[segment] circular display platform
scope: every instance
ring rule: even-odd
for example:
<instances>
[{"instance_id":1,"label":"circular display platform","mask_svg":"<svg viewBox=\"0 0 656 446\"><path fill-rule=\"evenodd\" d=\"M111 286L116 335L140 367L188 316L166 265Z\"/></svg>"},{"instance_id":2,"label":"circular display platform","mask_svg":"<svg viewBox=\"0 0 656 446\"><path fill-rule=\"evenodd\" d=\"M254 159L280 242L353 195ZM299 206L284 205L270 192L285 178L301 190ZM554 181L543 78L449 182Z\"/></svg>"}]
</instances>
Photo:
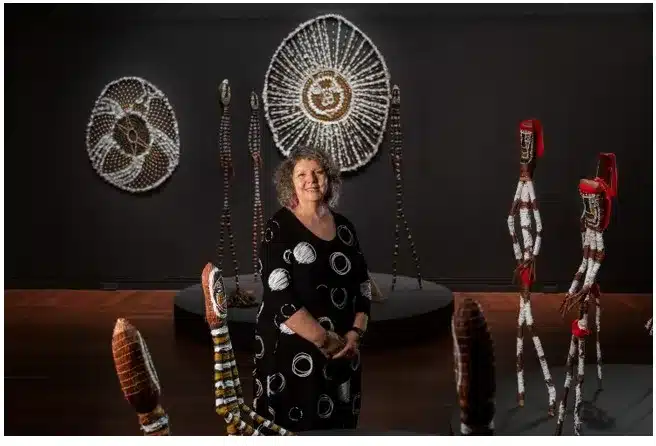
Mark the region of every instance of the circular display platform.
<instances>
[{"instance_id":1,"label":"circular display platform","mask_svg":"<svg viewBox=\"0 0 656 446\"><path fill-rule=\"evenodd\" d=\"M431 338L441 331L440 328L448 329L453 309L453 293L444 286L432 282L422 281L423 290L418 289L417 279L398 275L394 291L390 291L393 275L372 273L371 275L386 299L381 302L372 302L371 318L363 348L370 348L397 345ZM204 319L204 297L200 283L179 291L174 300L174 318L176 333L204 340L210 340L209 330ZM230 308L228 312L228 323L233 345L237 350L253 350L254 329L258 306L247 308ZM253 293L259 305L262 295L262 285L260 280L254 281L253 274L239 276L240 288ZM228 293L235 289L234 277L225 277L224 282Z\"/></svg>"},{"instance_id":2,"label":"circular display platform","mask_svg":"<svg viewBox=\"0 0 656 446\"><path fill-rule=\"evenodd\" d=\"M597 393L596 364L586 365L583 388L582 436L614 435L625 436L630 435L653 436L653 367L648 365L610 364L602 366L603 378L603 390ZM512 373L497 377L495 435L555 435L558 417L548 417L547 413L548 405L547 392L541 369L526 371L524 379L526 389L525 406L521 408L516 403L516 375ZM562 435L573 436L573 412L576 380L574 378L570 389ZM551 371L557 391L558 405L563 391L565 373L565 367L553 367ZM459 411L453 417L454 432L459 436Z\"/></svg>"}]
</instances>

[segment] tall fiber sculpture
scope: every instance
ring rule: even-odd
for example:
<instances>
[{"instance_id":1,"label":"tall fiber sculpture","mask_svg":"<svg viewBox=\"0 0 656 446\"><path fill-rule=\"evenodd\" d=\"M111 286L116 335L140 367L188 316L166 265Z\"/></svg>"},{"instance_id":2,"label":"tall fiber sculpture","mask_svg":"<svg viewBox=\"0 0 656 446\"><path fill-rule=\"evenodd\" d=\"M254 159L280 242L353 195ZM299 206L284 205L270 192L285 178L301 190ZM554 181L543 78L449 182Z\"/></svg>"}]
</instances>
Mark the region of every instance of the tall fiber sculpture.
<instances>
[{"instance_id":1,"label":"tall fiber sculpture","mask_svg":"<svg viewBox=\"0 0 656 446\"><path fill-rule=\"evenodd\" d=\"M248 149L251 157L253 169L253 214L252 237L252 253L254 277L254 281L257 281L259 277L259 266L258 251L259 245L264 233L264 226L263 207L261 199L260 178L260 173L263 163L261 152L261 133L260 118L259 114L260 110L259 100L256 93L253 90L250 95L250 102L251 112L249 124L248 141Z\"/></svg>"},{"instance_id":2,"label":"tall fiber sculpture","mask_svg":"<svg viewBox=\"0 0 656 446\"><path fill-rule=\"evenodd\" d=\"M600 289L595 280L605 253L603 234L608 227L612 210L612 201L617 195L617 170L615 153L600 153L597 173L594 179L581 179L578 188L583 204L583 212L580 219L583 250L583 259L561 306L563 318L575 305L579 307L578 318L572 322L572 331L566 364L566 375L563 394L559 407L556 435L561 435L564 422L568 396L573 374L575 356L578 350L574 416L574 435L581 435L582 389L584 381L585 359L585 339L590 333L588 326L588 309L591 299L595 304L597 371L598 390L602 390L602 359L600 341Z\"/></svg>"},{"instance_id":3,"label":"tall fiber sculpture","mask_svg":"<svg viewBox=\"0 0 656 446\"><path fill-rule=\"evenodd\" d=\"M406 233L412 256L416 269L416 273L419 289L422 289L422 282L419 257L417 253L408 222L405 216L403 200L402 160L403 154L403 136L401 124L400 105L400 89L398 85L392 86L390 115L388 131L390 140L390 156L395 178L396 192L396 212L395 235L392 272L393 270L393 275L391 289L394 290L397 278L397 258L399 253L400 237L400 224L402 223Z\"/></svg>"},{"instance_id":4,"label":"tall fiber sculpture","mask_svg":"<svg viewBox=\"0 0 656 446\"><path fill-rule=\"evenodd\" d=\"M225 234L227 233L234 269L234 277L236 289L229 297L230 305L234 307L247 307L256 305L254 297L246 293L240 288L239 275L239 266L235 246L234 234L232 228L232 223L230 205L230 183L234 175L234 171L232 161L231 115L230 111L231 89L228 79L224 79L219 86L220 101L223 108L223 113L221 117L219 131L219 141L220 163L222 171L223 183L223 204L220 227L219 238L219 251L218 260L219 270L222 271L224 243L225 243Z\"/></svg>"},{"instance_id":5,"label":"tall fiber sculpture","mask_svg":"<svg viewBox=\"0 0 656 446\"><path fill-rule=\"evenodd\" d=\"M556 392L541 342L534 327L534 321L531 304L531 287L535 278L535 260L539 253L542 239L542 223L538 207L532 178L537 162L537 158L541 157L544 151L543 133L540 121L529 119L521 122L519 127L520 151L520 175L510 212L507 219L508 228L513 242L513 249L517 265L514 276L520 280L520 298L517 331L516 358L517 382L518 386L517 397L519 406L524 406L525 396L524 373L524 354L523 350L524 336L524 327L526 326L532 339L544 377L548 393L549 404L548 413L550 417L555 415ZM515 229L516 214L519 214L522 239L521 245ZM535 221L535 234L532 233L531 210Z\"/></svg>"}]
</instances>

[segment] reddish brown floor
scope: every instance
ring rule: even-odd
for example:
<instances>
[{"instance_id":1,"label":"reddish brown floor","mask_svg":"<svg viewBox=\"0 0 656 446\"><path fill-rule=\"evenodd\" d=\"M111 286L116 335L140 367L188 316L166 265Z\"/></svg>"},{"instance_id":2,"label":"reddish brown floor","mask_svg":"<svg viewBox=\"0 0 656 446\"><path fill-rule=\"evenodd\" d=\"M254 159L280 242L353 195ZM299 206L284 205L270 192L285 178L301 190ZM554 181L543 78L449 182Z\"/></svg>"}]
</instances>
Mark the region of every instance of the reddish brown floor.
<instances>
[{"instance_id":1,"label":"reddish brown floor","mask_svg":"<svg viewBox=\"0 0 656 446\"><path fill-rule=\"evenodd\" d=\"M175 340L172 317L173 291L5 291L5 435L140 435L136 417L122 396L114 370L111 352L111 334L116 317L127 317L144 334L163 387L162 403L170 415L174 435L224 435L224 423L214 412L211 347ZM374 430L401 429L429 433L445 432L454 401L451 340L447 335L429 343L380 352L363 353L364 393L361 414L361 427ZM645 333L643 326L652 313L652 295L614 295L603 295L602 341L605 363L652 364L653 339ZM515 293L468 294L478 299L485 310L497 350L497 374L514 374L516 325L518 302ZM563 366L569 339L570 317L562 321L557 312L563 295L535 294L532 299L536 324L550 365ZM248 355L238 353L237 358L244 387L250 399L251 361ZM528 349L526 369L538 367L537 360ZM546 394L526 396L546 400Z\"/></svg>"}]
</instances>

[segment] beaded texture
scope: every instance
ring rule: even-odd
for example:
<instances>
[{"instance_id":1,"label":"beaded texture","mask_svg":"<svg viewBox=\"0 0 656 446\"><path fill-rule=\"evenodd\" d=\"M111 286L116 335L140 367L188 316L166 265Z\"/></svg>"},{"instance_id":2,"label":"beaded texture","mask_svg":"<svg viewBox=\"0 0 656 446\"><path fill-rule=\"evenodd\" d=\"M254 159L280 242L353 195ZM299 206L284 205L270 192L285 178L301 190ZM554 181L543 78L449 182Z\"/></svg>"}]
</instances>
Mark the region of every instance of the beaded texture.
<instances>
[{"instance_id":1,"label":"beaded texture","mask_svg":"<svg viewBox=\"0 0 656 446\"><path fill-rule=\"evenodd\" d=\"M178 126L174 112L168 100L160 90L146 80L136 77L123 77L107 85L98 97L92 110L86 133L86 145L89 158L94 169L101 177L111 184L123 190L134 193L145 192L157 187L170 177L179 163L180 149L180 140Z\"/></svg>"},{"instance_id":2,"label":"beaded texture","mask_svg":"<svg viewBox=\"0 0 656 446\"><path fill-rule=\"evenodd\" d=\"M369 37L342 16L330 14L317 17L302 24L286 37L273 55L265 77L263 93L264 112L273 136L274 143L286 158L294 148L302 145L318 147L327 152L338 165L341 171L354 171L369 163L377 152L384 136L389 108L390 83L388 69L381 54Z\"/></svg>"},{"instance_id":3,"label":"beaded texture","mask_svg":"<svg viewBox=\"0 0 656 446\"><path fill-rule=\"evenodd\" d=\"M538 159L542 154L544 150L541 125L539 121L532 119L521 121L519 128L520 156L520 176L507 221L508 229L512 240L515 259L517 264L514 275L519 281L520 291L516 349L517 396L519 406L524 406L525 398L524 367L524 327L526 327L532 340L543 374L548 395L548 416L555 416L556 391L543 348L539 337L534 327L534 320L531 303L531 289L535 276L535 261L540 251L542 236L542 221L538 206L532 178ZM516 217L518 213L522 237L521 244L515 229ZM531 213L535 221L535 232L532 231Z\"/></svg>"},{"instance_id":4,"label":"beaded texture","mask_svg":"<svg viewBox=\"0 0 656 446\"><path fill-rule=\"evenodd\" d=\"M228 435L260 435L264 434L279 435L295 435L284 428L261 416L245 403L237 365L227 323L227 316L229 304L226 295L222 277L218 268L208 262L202 273L201 280L205 302L205 317L209 327L214 347L214 381L216 413L225 420ZM247 414L254 424L247 422L243 414Z\"/></svg>"},{"instance_id":5,"label":"beaded texture","mask_svg":"<svg viewBox=\"0 0 656 446\"><path fill-rule=\"evenodd\" d=\"M403 148L403 136L401 124L400 105L400 89L398 85L394 85L392 89L390 118L389 122L390 148L390 156L395 178L396 192L396 212L395 235L392 272L393 275L391 289L394 290L397 278L397 258L399 253L400 239L400 224L402 223L407 235L409 245L413 260L415 264L417 281L419 289L422 289L422 280L420 268L420 262L411 233L410 228L404 213L403 192L402 164Z\"/></svg>"},{"instance_id":6,"label":"beaded texture","mask_svg":"<svg viewBox=\"0 0 656 446\"><path fill-rule=\"evenodd\" d=\"M116 371L124 397L134 409L138 416L140 426L145 436L166 436L170 435L169 421L168 416L159 404L159 400L161 393L161 386L151 357L146 344L139 331L126 319L119 318L116 322L112 337L112 353Z\"/></svg>"},{"instance_id":7,"label":"beaded texture","mask_svg":"<svg viewBox=\"0 0 656 446\"><path fill-rule=\"evenodd\" d=\"M617 196L617 171L614 153L600 153L597 174L593 180L587 179L580 180L578 189L583 203L583 211L580 218L583 258L570 287L561 305L561 312L564 317L577 304L579 308L578 318L572 322L571 335L566 364L566 373L563 395L559 405L556 435L561 435L565 418L568 396L574 371L575 359L577 367L574 414L574 435L582 435L582 389L584 381L585 361L585 339L591 332L589 325L589 304L594 302L595 308L597 381L598 392L602 390L602 358L600 342L600 322L601 316L600 297L601 293L596 277L605 256L605 251L603 234L608 225L612 209L610 200Z\"/></svg>"},{"instance_id":8,"label":"beaded texture","mask_svg":"<svg viewBox=\"0 0 656 446\"><path fill-rule=\"evenodd\" d=\"M258 252L259 244L263 237L264 233L264 226L263 207L261 199L260 176L261 170L263 166L263 161L261 153L261 131L259 111L259 100L257 94L253 91L250 96L250 100L251 114L249 123L248 144L248 149L251 156L253 168L253 215L252 238L252 254L254 277L254 281L257 281L259 277L259 263Z\"/></svg>"},{"instance_id":9,"label":"beaded texture","mask_svg":"<svg viewBox=\"0 0 656 446\"><path fill-rule=\"evenodd\" d=\"M454 367L456 386L460 411L460 431L462 435L493 435L494 428L496 384L495 377L495 358L493 342L482 310L478 302L470 298L465 298L453 316L451 326L453 343Z\"/></svg>"},{"instance_id":10,"label":"beaded texture","mask_svg":"<svg viewBox=\"0 0 656 446\"><path fill-rule=\"evenodd\" d=\"M225 238L227 232L229 247L233 262L236 289L229 297L231 306L238 307L247 307L256 305L254 297L242 291L240 287L239 278L239 267L235 245L234 234L232 230L231 212L230 205L230 184L234 174L232 159L231 114L230 110L231 92L230 82L226 79L221 82L219 87L220 99L223 108L223 112L221 117L219 131L219 143L220 163L222 171L223 183L223 204L219 236L218 268L222 272Z\"/></svg>"}]
</instances>

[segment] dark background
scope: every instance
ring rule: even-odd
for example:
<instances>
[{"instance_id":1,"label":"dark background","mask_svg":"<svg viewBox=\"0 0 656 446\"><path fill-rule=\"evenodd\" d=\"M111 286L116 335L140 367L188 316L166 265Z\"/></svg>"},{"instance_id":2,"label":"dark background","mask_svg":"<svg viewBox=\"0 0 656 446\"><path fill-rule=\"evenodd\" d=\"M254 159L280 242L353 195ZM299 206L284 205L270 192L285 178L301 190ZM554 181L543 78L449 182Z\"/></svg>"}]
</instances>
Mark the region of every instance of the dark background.
<instances>
[{"instance_id":1,"label":"dark background","mask_svg":"<svg viewBox=\"0 0 656 446\"><path fill-rule=\"evenodd\" d=\"M598 152L615 151L619 167L619 208L605 237L607 256L598 275L603 291L652 292L652 5L248 5L67 5L5 5L5 275L7 288L177 288L197 281L205 263L217 257L222 188L217 149L219 111L217 85L228 77L233 91L233 152L236 174L231 204L241 272L251 272L251 165L246 146L250 90L261 91L269 60L284 37L302 22L322 13L341 13L371 38L386 59L393 81L401 86L406 212L420 255L423 276L458 290L500 290L509 286L514 260L506 219L518 178L517 123L532 116L544 122L546 150L535 175L536 190L546 231L537 270L538 289L565 291L580 262L578 179L594 174ZM85 150L85 130L92 106L106 83L129 75L144 77L163 91L175 109L181 136L181 161L175 173L162 187L146 195L127 194L106 183L92 169ZM373 162L361 172L346 179L339 209L355 223L372 271L391 273L395 215L394 182L386 143ZM265 219L277 208L271 174L280 158L262 119L265 169L263 184ZM400 274L414 275L408 244L401 244Z\"/></svg>"}]
</instances>

